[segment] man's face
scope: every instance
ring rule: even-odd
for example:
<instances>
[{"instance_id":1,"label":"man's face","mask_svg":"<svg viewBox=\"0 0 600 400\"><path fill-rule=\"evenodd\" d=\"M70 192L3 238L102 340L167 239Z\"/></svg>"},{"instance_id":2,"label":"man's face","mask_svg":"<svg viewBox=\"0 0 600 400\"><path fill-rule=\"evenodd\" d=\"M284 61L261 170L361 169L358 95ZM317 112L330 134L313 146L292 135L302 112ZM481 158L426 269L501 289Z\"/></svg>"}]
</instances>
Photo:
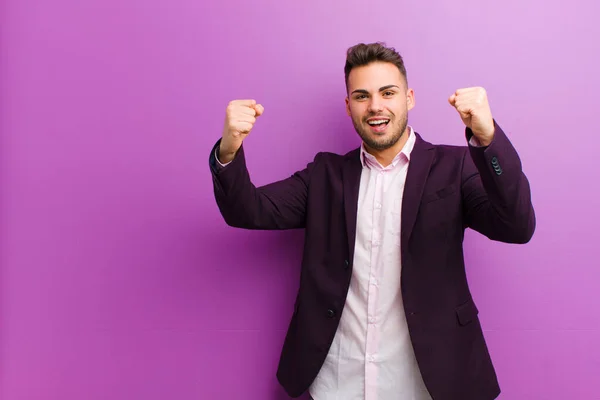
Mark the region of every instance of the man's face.
<instances>
[{"instance_id":1,"label":"man's face","mask_svg":"<svg viewBox=\"0 0 600 400\"><path fill-rule=\"evenodd\" d=\"M357 132L367 146L375 150L384 150L393 146L399 141L406 129L408 111L414 107L414 93L412 89L407 89L405 80L397 66L391 63L381 62L374 62L364 66L353 68L348 76L348 98L346 98L346 106L348 114L351 118Z\"/></svg>"}]
</instances>

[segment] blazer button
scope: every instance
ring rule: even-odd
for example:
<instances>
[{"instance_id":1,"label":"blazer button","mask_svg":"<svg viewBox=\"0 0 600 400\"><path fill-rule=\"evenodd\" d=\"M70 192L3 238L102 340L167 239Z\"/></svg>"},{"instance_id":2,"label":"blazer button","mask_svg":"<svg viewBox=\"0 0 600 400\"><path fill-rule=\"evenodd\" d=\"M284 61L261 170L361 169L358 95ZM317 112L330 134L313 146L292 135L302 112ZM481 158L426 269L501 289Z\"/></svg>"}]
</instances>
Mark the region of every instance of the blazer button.
<instances>
[{"instance_id":1,"label":"blazer button","mask_svg":"<svg viewBox=\"0 0 600 400\"><path fill-rule=\"evenodd\" d=\"M492 157L491 162L492 165L494 166L498 165L498 162L497 157L493 156L495 157Z\"/></svg>"},{"instance_id":2,"label":"blazer button","mask_svg":"<svg viewBox=\"0 0 600 400\"><path fill-rule=\"evenodd\" d=\"M330 308L327 312L328 319L329 318L333 318L335 315L335 311L331 309Z\"/></svg>"},{"instance_id":3,"label":"blazer button","mask_svg":"<svg viewBox=\"0 0 600 400\"><path fill-rule=\"evenodd\" d=\"M350 264L348 259L346 259L344 263L344 269L348 269Z\"/></svg>"}]
</instances>

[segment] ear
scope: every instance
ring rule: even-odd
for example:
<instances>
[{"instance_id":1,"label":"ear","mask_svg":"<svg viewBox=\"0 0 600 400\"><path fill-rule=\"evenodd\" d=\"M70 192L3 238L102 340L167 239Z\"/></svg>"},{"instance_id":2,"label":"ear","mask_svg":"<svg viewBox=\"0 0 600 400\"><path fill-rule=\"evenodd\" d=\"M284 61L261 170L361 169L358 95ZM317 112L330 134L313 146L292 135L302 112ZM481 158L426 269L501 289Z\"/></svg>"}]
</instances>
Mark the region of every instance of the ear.
<instances>
[{"instance_id":1,"label":"ear","mask_svg":"<svg viewBox=\"0 0 600 400\"><path fill-rule=\"evenodd\" d=\"M349 104L349 99L347 96L345 99L346 109L346 111L348 116L352 116L351 115Z\"/></svg>"},{"instance_id":2,"label":"ear","mask_svg":"<svg viewBox=\"0 0 600 400\"><path fill-rule=\"evenodd\" d=\"M408 88L406 98L407 96L407 110L411 110L415 105L415 100L414 91L413 89L409 89Z\"/></svg>"}]
</instances>

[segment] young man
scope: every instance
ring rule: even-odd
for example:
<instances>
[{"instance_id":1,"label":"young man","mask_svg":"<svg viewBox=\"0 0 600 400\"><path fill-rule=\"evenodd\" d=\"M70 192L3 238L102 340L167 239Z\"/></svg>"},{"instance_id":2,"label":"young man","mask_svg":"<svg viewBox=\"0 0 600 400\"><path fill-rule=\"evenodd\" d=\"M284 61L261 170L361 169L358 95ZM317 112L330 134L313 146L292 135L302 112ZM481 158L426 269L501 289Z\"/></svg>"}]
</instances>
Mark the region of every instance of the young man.
<instances>
[{"instance_id":1,"label":"young man","mask_svg":"<svg viewBox=\"0 0 600 400\"><path fill-rule=\"evenodd\" d=\"M505 134L493 118L484 88L459 89L448 99L466 126L466 146L431 145L407 124L408 111L415 106L414 92L408 86L403 59L394 49L377 43L356 45L348 50L345 71L347 92L346 109L363 144L345 155L318 153L311 164L287 179L257 188L252 183L245 165L243 142L264 110L255 100L236 100L228 104L223 134L209 154L216 201L227 225L249 229L277 229L306 228L300 287L281 355L277 378L290 396L297 397L307 390L317 400L351 399L382 400L485 400L497 398L500 391L465 274L462 243L467 226L494 240L510 243L527 243L534 233L535 221L528 180L522 171L520 158Z\"/></svg>"}]
</instances>

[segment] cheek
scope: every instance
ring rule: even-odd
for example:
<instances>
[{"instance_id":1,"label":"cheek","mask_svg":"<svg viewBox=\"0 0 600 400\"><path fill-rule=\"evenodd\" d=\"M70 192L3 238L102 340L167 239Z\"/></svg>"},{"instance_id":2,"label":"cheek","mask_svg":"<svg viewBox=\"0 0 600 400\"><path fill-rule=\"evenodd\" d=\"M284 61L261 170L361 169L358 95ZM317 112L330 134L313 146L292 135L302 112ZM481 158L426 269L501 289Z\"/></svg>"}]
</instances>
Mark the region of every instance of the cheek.
<instances>
[{"instance_id":1,"label":"cheek","mask_svg":"<svg viewBox=\"0 0 600 400\"><path fill-rule=\"evenodd\" d=\"M355 120L362 120L364 114L363 110L360 107L354 106L348 109L351 117Z\"/></svg>"},{"instance_id":2,"label":"cheek","mask_svg":"<svg viewBox=\"0 0 600 400\"><path fill-rule=\"evenodd\" d=\"M400 102L395 103L392 108L391 106L390 109L397 117L401 117L403 115L407 113L408 107L407 109L407 104Z\"/></svg>"}]
</instances>

